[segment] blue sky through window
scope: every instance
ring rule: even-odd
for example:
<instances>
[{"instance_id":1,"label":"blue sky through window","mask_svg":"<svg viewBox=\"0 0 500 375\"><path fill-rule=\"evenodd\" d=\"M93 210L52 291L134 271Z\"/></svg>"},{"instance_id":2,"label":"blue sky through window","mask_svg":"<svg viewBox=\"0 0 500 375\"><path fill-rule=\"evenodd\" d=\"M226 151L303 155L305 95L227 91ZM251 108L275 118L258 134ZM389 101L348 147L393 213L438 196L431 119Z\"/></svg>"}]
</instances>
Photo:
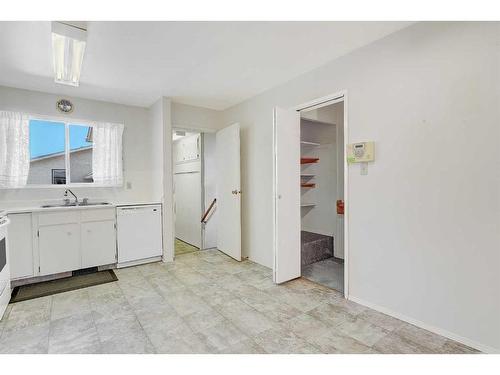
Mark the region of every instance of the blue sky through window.
<instances>
[{"instance_id":1,"label":"blue sky through window","mask_svg":"<svg viewBox=\"0 0 500 375\"><path fill-rule=\"evenodd\" d=\"M91 142L87 142L86 140L89 129L89 126L79 125L69 125L70 141L70 149L72 150L84 147L91 146L92 144Z\"/></svg>"},{"instance_id":2,"label":"blue sky through window","mask_svg":"<svg viewBox=\"0 0 500 375\"><path fill-rule=\"evenodd\" d=\"M65 130L64 123L50 121L36 120L30 120L30 155L32 159L46 155L62 152L64 152L65 146ZM92 143L86 141L89 126L82 126L70 125L70 137L69 141L71 150L92 145Z\"/></svg>"}]
</instances>

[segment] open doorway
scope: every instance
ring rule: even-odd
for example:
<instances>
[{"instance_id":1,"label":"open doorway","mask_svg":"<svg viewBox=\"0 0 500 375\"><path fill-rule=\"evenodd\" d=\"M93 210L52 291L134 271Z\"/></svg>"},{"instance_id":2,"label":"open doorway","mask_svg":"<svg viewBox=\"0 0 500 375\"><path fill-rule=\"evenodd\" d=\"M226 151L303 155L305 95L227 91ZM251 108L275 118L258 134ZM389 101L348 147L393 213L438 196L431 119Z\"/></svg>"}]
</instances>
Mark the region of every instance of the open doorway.
<instances>
[{"instance_id":1,"label":"open doorway","mask_svg":"<svg viewBox=\"0 0 500 375\"><path fill-rule=\"evenodd\" d=\"M215 134L181 129L175 129L172 136L173 148L173 166L174 204L175 256L216 247L216 207L213 207L203 224L201 219L206 208L210 205L209 201L215 199L215 174L213 162L215 155Z\"/></svg>"},{"instance_id":2,"label":"open doorway","mask_svg":"<svg viewBox=\"0 0 500 375\"><path fill-rule=\"evenodd\" d=\"M301 197L301 275L305 278L336 290L342 293L344 292L344 187L344 137L343 133L344 101L335 103L312 109L306 109L300 112L300 134L301 168L300 174Z\"/></svg>"},{"instance_id":3,"label":"open doorway","mask_svg":"<svg viewBox=\"0 0 500 375\"><path fill-rule=\"evenodd\" d=\"M347 139L347 104L346 91L326 97L320 98L291 109L275 108L273 126L273 150L274 154L273 167L274 192L273 217L273 282L282 283L303 276L341 292L348 298L348 242L345 236L348 230L347 209L344 214L344 200L347 201L347 171L344 150Z\"/></svg>"},{"instance_id":4,"label":"open doorway","mask_svg":"<svg viewBox=\"0 0 500 375\"><path fill-rule=\"evenodd\" d=\"M216 132L206 132L190 129L173 128L172 137L172 151L173 169L174 257L185 254L216 248L237 260L241 260L241 211L240 168L240 131L239 124L234 124Z\"/></svg>"}]
</instances>

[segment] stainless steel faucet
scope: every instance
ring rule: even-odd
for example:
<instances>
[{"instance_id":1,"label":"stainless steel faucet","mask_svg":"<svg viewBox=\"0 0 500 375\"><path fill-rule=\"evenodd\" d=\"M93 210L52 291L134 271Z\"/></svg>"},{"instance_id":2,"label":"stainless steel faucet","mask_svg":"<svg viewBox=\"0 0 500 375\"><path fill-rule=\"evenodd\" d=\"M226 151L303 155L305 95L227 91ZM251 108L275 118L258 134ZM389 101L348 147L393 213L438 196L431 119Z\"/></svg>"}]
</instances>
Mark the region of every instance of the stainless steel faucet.
<instances>
[{"instance_id":1,"label":"stainless steel faucet","mask_svg":"<svg viewBox=\"0 0 500 375\"><path fill-rule=\"evenodd\" d=\"M69 192L75 199L75 204L79 205L78 204L78 198L70 189L66 189L64 195L66 197L67 197Z\"/></svg>"}]
</instances>

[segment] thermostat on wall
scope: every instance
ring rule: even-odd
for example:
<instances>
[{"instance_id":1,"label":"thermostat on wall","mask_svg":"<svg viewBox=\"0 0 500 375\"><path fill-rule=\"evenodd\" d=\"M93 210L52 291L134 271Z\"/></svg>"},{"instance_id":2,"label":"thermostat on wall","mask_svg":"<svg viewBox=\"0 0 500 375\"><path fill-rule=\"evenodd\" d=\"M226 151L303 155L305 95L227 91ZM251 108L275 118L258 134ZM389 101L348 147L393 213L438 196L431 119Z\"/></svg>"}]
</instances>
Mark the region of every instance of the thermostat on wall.
<instances>
[{"instance_id":1,"label":"thermostat on wall","mask_svg":"<svg viewBox=\"0 0 500 375\"><path fill-rule=\"evenodd\" d=\"M363 142L348 144L347 147L347 163L361 163L374 161L374 141L368 142Z\"/></svg>"}]
</instances>

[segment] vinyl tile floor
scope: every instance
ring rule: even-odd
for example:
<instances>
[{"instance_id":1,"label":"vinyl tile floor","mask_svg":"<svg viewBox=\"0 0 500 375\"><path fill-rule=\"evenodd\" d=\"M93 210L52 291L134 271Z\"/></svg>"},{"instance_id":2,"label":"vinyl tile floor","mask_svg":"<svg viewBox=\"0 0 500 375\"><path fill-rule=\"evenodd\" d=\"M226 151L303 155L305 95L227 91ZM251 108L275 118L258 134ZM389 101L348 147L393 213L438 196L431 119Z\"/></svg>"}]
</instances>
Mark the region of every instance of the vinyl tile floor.
<instances>
[{"instance_id":1,"label":"vinyl tile floor","mask_svg":"<svg viewBox=\"0 0 500 375\"><path fill-rule=\"evenodd\" d=\"M302 277L336 290L342 293L344 292L344 264L332 258L328 258L302 267Z\"/></svg>"},{"instance_id":2,"label":"vinyl tile floor","mask_svg":"<svg viewBox=\"0 0 500 375\"><path fill-rule=\"evenodd\" d=\"M197 251L200 249L196 247L176 238L175 240L174 247L175 255L177 256L178 255L185 254Z\"/></svg>"},{"instance_id":3,"label":"vinyl tile floor","mask_svg":"<svg viewBox=\"0 0 500 375\"><path fill-rule=\"evenodd\" d=\"M9 305L7 312L0 324L0 353L475 353L476 350L344 299L340 293L302 278L280 285L273 284L271 270L249 261L237 262L214 249L179 255L173 263L155 263L116 270L119 281Z\"/></svg>"}]
</instances>

